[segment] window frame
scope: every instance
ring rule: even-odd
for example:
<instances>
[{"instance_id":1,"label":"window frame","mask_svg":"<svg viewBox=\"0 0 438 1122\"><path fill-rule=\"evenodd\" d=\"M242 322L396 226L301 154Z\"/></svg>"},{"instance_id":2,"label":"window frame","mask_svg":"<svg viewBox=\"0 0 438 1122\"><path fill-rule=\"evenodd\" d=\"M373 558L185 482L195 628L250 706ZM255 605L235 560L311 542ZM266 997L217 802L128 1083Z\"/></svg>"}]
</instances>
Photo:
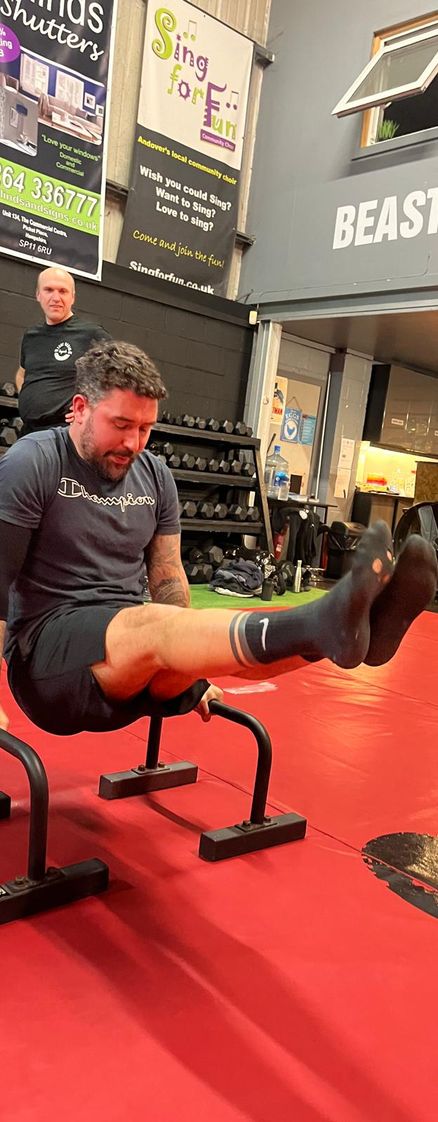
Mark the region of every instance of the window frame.
<instances>
[{"instance_id":1,"label":"window frame","mask_svg":"<svg viewBox=\"0 0 438 1122\"><path fill-rule=\"evenodd\" d=\"M332 111L332 115L341 117L360 112L372 112L391 102L422 93L438 73L438 27L427 30L428 24L437 22L435 16L426 21L421 21L416 27L394 28L375 37L374 44L375 48L370 59ZM436 53L415 81L401 85L359 98L353 99L352 95L385 55L403 49L407 46L436 38L437 48Z\"/></svg>"}]
</instances>

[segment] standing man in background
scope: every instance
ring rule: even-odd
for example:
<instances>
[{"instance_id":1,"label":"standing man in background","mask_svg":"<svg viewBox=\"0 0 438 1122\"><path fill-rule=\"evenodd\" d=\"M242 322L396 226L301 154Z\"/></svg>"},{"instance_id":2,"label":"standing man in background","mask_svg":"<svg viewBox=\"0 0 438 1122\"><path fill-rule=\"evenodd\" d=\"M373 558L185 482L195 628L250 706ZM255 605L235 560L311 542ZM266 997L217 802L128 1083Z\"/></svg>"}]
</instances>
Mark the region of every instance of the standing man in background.
<instances>
[{"instance_id":1,"label":"standing man in background","mask_svg":"<svg viewBox=\"0 0 438 1122\"><path fill-rule=\"evenodd\" d=\"M21 345L20 364L15 376L15 382L19 395L19 413L24 423L23 435L33 432L65 424L69 416L76 378L76 360L85 353L93 342L110 339L109 334L100 326L90 321L81 321L72 310L75 297L75 288L73 276L62 268L50 267L39 273L35 295L45 317L45 323L29 328L24 334Z\"/></svg>"}]
</instances>

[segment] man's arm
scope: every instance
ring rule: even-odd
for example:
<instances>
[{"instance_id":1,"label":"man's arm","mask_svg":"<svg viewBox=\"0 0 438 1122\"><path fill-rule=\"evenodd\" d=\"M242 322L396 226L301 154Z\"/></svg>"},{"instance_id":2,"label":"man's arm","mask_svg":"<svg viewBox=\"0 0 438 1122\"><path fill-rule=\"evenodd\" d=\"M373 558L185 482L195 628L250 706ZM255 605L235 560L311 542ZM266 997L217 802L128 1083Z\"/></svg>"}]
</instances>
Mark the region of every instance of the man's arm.
<instances>
[{"instance_id":1,"label":"man's arm","mask_svg":"<svg viewBox=\"0 0 438 1122\"><path fill-rule=\"evenodd\" d=\"M8 608L9 589L18 575L24 562L30 542L32 531L28 527L15 526L0 520L0 665L2 660ZM10 722L0 702L0 728L7 729Z\"/></svg>"},{"instance_id":2,"label":"man's arm","mask_svg":"<svg viewBox=\"0 0 438 1122\"><path fill-rule=\"evenodd\" d=\"M4 644L4 640L6 628L6 621L0 621L0 665L2 657ZM6 713L1 704L0 705L0 728L6 730L8 729L9 719Z\"/></svg>"},{"instance_id":3,"label":"man's arm","mask_svg":"<svg viewBox=\"0 0 438 1122\"><path fill-rule=\"evenodd\" d=\"M180 547L180 535L163 535L157 534L150 543L146 551L146 562L149 587L153 602L186 607L190 606L190 597L188 581L182 565Z\"/></svg>"},{"instance_id":4,"label":"man's arm","mask_svg":"<svg viewBox=\"0 0 438 1122\"><path fill-rule=\"evenodd\" d=\"M15 377L15 383L17 391L20 392L24 381L25 373L25 369L20 365L16 372Z\"/></svg>"}]
</instances>

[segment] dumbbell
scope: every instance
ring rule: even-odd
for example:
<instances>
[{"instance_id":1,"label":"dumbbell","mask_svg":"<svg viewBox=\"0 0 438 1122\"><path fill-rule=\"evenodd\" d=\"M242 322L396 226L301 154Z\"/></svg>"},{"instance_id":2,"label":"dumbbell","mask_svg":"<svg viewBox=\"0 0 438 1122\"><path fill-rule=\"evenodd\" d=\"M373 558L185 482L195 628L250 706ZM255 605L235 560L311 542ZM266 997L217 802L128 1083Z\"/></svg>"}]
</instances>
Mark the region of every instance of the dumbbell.
<instances>
[{"instance_id":1,"label":"dumbbell","mask_svg":"<svg viewBox=\"0 0 438 1122\"><path fill-rule=\"evenodd\" d=\"M214 512L215 508L213 503L208 501L203 501L198 503L198 515L203 518L210 520L214 518Z\"/></svg>"},{"instance_id":2,"label":"dumbbell","mask_svg":"<svg viewBox=\"0 0 438 1122\"><path fill-rule=\"evenodd\" d=\"M240 436L244 436L251 435L252 430L248 430L247 425L242 421L237 421L234 426L234 432Z\"/></svg>"},{"instance_id":3,"label":"dumbbell","mask_svg":"<svg viewBox=\"0 0 438 1122\"><path fill-rule=\"evenodd\" d=\"M211 431L218 432L220 429L220 423L217 419L213 418L211 418L207 420L207 426L206 424L207 429Z\"/></svg>"},{"instance_id":4,"label":"dumbbell","mask_svg":"<svg viewBox=\"0 0 438 1122\"><path fill-rule=\"evenodd\" d=\"M218 502L215 506L213 515L214 519L221 520L226 519L228 515L228 506L224 503Z\"/></svg>"},{"instance_id":5,"label":"dumbbell","mask_svg":"<svg viewBox=\"0 0 438 1122\"><path fill-rule=\"evenodd\" d=\"M203 457L199 456L195 459L194 465L194 469L200 471L205 471L207 468L207 459Z\"/></svg>"},{"instance_id":6,"label":"dumbbell","mask_svg":"<svg viewBox=\"0 0 438 1122\"><path fill-rule=\"evenodd\" d=\"M165 442L160 450L164 453L165 457L170 457L174 452L174 447L170 442Z\"/></svg>"},{"instance_id":7,"label":"dumbbell","mask_svg":"<svg viewBox=\"0 0 438 1122\"><path fill-rule=\"evenodd\" d=\"M205 430L207 426L207 420L204 418L199 416L195 418L195 427L202 430Z\"/></svg>"},{"instance_id":8,"label":"dumbbell","mask_svg":"<svg viewBox=\"0 0 438 1122\"><path fill-rule=\"evenodd\" d=\"M228 474L230 471L230 464L227 460L223 459L219 462L219 467L218 469L220 473Z\"/></svg>"},{"instance_id":9,"label":"dumbbell","mask_svg":"<svg viewBox=\"0 0 438 1122\"><path fill-rule=\"evenodd\" d=\"M229 420L224 420L220 422L220 431L228 434L232 434L234 430L234 423Z\"/></svg>"},{"instance_id":10,"label":"dumbbell","mask_svg":"<svg viewBox=\"0 0 438 1122\"><path fill-rule=\"evenodd\" d=\"M10 397L14 397L17 393L15 385L11 382L6 382L0 384L0 395Z\"/></svg>"},{"instance_id":11,"label":"dumbbell","mask_svg":"<svg viewBox=\"0 0 438 1122\"><path fill-rule=\"evenodd\" d=\"M259 508L254 506L248 508L247 513L247 521L259 522L261 518Z\"/></svg>"},{"instance_id":12,"label":"dumbbell","mask_svg":"<svg viewBox=\"0 0 438 1122\"><path fill-rule=\"evenodd\" d=\"M162 423L171 425L175 423L173 415L171 415L169 411L164 411L162 415L161 420Z\"/></svg>"},{"instance_id":13,"label":"dumbbell","mask_svg":"<svg viewBox=\"0 0 438 1122\"><path fill-rule=\"evenodd\" d=\"M168 457L167 463L169 467L174 470L180 468L181 464L181 457L177 454L173 454Z\"/></svg>"},{"instance_id":14,"label":"dumbbell","mask_svg":"<svg viewBox=\"0 0 438 1122\"><path fill-rule=\"evenodd\" d=\"M209 546L203 550L204 557L216 570L222 563L224 558L224 554L222 549L218 546L213 544Z\"/></svg>"},{"instance_id":15,"label":"dumbbell","mask_svg":"<svg viewBox=\"0 0 438 1122\"><path fill-rule=\"evenodd\" d=\"M255 477L255 466L253 463L247 462L241 464L241 474L246 477L251 478Z\"/></svg>"},{"instance_id":16,"label":"dumbbell","mask_svg":"<svg viewBox=\"0 0 438 1122\"><path fill-rule=\"evenodd\" d=\"M185 414L182 417L178 419L178 423L182 424L185 427L191 428L195 427L195 417L191 415Z\"/></svg>"},{"instance_id":17,"label":"dumbbell","mask_svg":"<svg viewBox=\"0 0 438 1122\"><path fill-rule=\"evenodd\" d=\"M3 427L0 431L0 447L9 448L16 442L17 438L17 433L15 429L8 425Z\"/></svg>"},{"instance_id":18,"label":"dumbbell","mask_svg":"<svg viewBox=\"0 0 438 1122\"><path fill-rule=\"evenodd\" d=\"M190 583L208 583L211 579L213 575L213 569L212 565L205 562L198 564L194 563L184 562L183 565L185 572Z\"/></svg>"},{"instance_id":19,"label":"dumbbell","mask_svg":"<svg viewBox=\"0 0 438 1122\"><path fill-rule=\"evenodd\" d=\"M197 508L196 503L190 500L188 500L179 503L179 511L180 517L185 518L195 518L197 514Z\"/></svg>"},{"instance_id":20,"label":"dumbbell","mask_svg":"<svg viewBox=\"0 0 438 1122\"><path fill-rule=\"evenodd\" d=\"M11 427L13 427L17 433L19 433L23 430L24 423L21 417L17 416L10 422Z\"/></svg>"},{"instance_id":21,"label":"dumbbell","mask_svg":"<svg viewBox=\"0 0 438 1122\"><path fill-rule=\"evenodd\" d=\"M242 466L241 462L237 459L233 459L232 461L228 461L230 466L230 472L236 475L240 475Z\"/></svg>"},{"instance_id":22,"label":"dumbbell","mask_svg":"<svg viewBox=\"0 0 438 1122\"><path fill-rule=\"evenodd\" d=\"M193 470L195 463L195 458L192 454L188 453L184 453L181 459L181 467L185 470Z\"/></svg>"},{"instance_id":23,"label":"dumbbell","mask_svg":"<svg viewBox=\"0 0 438 1122\"><path fill-rule=\"evenodd\" d=\"M233 504L229 509L229 517L235 520L244 522L247 518L247 508L239 504Z\"/></svg>"},{"instance_id":24,"label":"dumbbell","mask_svg":"<svg viewBox=\"0 0 438 1122\"><path fill-rule=\"evenodd\" d=\"M207 468L208 472L214 473L218 473L219 471L219 467L220 463L219 459L215 458L212 458L208 463Z\"/></svg>"},{"instance_id":25,"label":"dumbbell","mask_svg":"<svg viewBox=\"0 0 438 1122\"><path fill-rule=\"evenodd\" d=\"M185 559L189 562L193 564L202 564L205 559L204 554L197 546L192 546L188 551Z\"/></svg>"}]
</instances>

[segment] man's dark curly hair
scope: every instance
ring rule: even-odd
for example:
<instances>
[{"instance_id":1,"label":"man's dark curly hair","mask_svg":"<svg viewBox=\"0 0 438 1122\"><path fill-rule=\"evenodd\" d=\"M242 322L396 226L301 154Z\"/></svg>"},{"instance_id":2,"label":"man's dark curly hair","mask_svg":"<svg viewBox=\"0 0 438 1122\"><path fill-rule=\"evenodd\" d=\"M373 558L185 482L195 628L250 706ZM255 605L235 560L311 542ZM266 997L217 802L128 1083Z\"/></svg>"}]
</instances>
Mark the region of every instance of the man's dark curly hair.
<instances>
[{"instance_id":1,"label":"man's dark curly hair","mask_svg":"<svg viewBox=\"0 0 438 1122\"><path fill-rule=\"evenodd\" d=\"M159 400L168 396L160 375L154 363L142 350L131 344L119 341L108 340L94 343L84 355L76 361L76 379L75 392L84 395L92 405L96 405L99 401L114 389L130 390L139 396Z\"/></svg>"}]
</instances>

